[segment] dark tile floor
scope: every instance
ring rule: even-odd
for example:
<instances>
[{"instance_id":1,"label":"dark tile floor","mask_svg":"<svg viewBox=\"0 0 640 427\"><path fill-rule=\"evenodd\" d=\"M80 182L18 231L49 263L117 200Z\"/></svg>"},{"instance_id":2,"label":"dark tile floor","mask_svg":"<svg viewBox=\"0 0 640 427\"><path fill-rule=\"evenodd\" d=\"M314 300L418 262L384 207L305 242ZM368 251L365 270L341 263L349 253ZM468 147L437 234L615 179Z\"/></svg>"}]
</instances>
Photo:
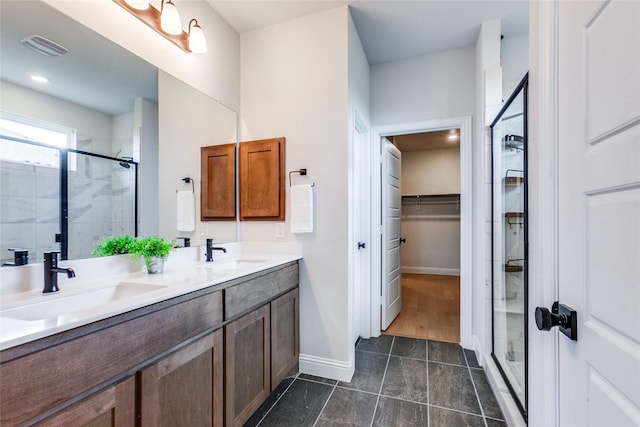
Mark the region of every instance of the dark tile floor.
<instances>
[{"instance_id":1,"label":"dark tile floor","mask_svg":"<svg viewBox=\"0 0 640 427\"><path fill-rule=\"evenodd\" d=\"M350 383L340 382L303 374L285 379L244 426L431 426L463 426L506 427L502 413L486 379L484 371L478 366L474 353L455 344L383 335L377 338L360 341L356 348L356 371Z\"/></svg>"}]
</instances>

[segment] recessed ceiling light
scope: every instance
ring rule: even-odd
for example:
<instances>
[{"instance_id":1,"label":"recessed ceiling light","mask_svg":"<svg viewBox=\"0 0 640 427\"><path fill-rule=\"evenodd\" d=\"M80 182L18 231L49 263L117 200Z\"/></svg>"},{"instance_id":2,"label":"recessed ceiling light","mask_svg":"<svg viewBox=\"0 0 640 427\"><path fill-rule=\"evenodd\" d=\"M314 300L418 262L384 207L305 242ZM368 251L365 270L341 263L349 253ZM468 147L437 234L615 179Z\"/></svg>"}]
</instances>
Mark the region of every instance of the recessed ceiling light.
<instances>
[{"instance_id":1,"label":"recessed ceiling light","mask_svg":"<svg viewBox=\"0 0 640 427\"><path fill-rule=\"evenodd\" d=\"M457 140L458 138L458 134L454 133L450 134L447 137L448 140Z\"/></svg>"},{"instance_id":2,"label":"recessed ceiling light","mask_svg":"<svg viewBox=\"0 0 640 427\"><path fill-rule=\"evenodd\" d=\"M30 75L30 78L35 81L41 83L48 83L49 81L50 80L46 77L39 75Z\"/></svg>"}]
</instances>

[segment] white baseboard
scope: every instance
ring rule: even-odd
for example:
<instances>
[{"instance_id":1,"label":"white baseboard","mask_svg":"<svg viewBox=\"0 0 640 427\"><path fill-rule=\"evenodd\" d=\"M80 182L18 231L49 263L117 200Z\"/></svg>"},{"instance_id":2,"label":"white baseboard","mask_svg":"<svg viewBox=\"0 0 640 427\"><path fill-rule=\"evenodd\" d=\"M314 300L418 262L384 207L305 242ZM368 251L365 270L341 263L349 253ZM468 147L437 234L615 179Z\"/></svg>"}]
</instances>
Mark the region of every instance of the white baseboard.
<instances>
[{"instance_id":1,"label":"white baseboard","mask_svg":"<svg viewBox=\"0 0 640 427\"><path fill-rule=\"evenodd\" d=\"M301 373L347 382L350 382L355 370L355 360L353 357L347 362L324 358L303 354L299 354L299 369Z\"/></svg>"},{"instance_id":2,"label":"white baseboard","mask_svg":"<svg viewBox=\"0 0 640 427\"><path fill-rule=\"evenodd\" d=\"M493 359L487 355L484 359L484 369L487 379L505 418L506 424L510 427L526 427L527 424L521 414L516 403L498 369Z\"/></svg>"},{"instance_id":3,"label":"white baseboard","mask_svg":"<svg viewBox=\"0 0 640 427\"><path fill-rule=\"evenodd\" d=\"M455 276L460 276L460 269L450 268L423 267L408 266L401 266L401 273L418 274L446 275Z\"/></svg>"}]
</instances>

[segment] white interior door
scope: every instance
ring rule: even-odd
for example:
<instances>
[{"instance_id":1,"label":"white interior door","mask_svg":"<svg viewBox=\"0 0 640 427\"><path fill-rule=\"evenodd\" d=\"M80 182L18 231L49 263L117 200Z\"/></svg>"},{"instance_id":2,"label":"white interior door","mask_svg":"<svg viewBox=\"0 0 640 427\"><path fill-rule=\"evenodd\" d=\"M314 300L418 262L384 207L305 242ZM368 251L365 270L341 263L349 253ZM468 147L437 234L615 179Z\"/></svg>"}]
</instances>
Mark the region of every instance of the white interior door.
<instances>
[{"instance_id":1,"label":"white interior door","mask_svg":"<svg viewBox=\"0 0 640 427\"><path fill-rule=\"evenodd\" d=\"M559 420L561 426L640 426L640 50L640 1L613 0L609 1L559 2L559 118L558 123L559 135L559 301L578 311L578 341L572 341L559 333Z\"/></svg>"},{"instance_id":2,"label":"white interior door","mask_svg":"<svg viewBox=\"0 0 640 427\"><path fill-rule=\"evenodd\" d=\"M382 175L382 270L383 276L381 298L382 309L381 318L381 327L384 331L401 311L401 279L400 248L401 182L401 152L388 139L383 138Z\"/></svg>"}]
</instances>

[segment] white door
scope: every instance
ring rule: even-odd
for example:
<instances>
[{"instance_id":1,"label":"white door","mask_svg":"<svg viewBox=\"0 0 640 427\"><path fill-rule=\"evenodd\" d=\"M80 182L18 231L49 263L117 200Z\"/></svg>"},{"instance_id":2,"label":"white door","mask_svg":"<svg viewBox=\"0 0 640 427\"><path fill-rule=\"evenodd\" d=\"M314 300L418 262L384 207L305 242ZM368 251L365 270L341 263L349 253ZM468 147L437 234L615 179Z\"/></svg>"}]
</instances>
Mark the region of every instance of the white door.
<instances>
[{"instance_id":1,"label":"white door","mask_svg":"<svg viewBox=\"0 0 640 427\"><path fill-rule=\"evenodd\" d=\"M382 170L382 284L381 301L382 305L381 322L381 327L384 331L401 311L400 232L401 198L401 152L388 139L384 138L383 143Z\"/></svg>"},{"instance_id":2,"label":"white door","mask_svg":"<svg viewBox=\"0 0 640 427\"><path fill-rule=\"evenodd\" d=\"M558 342L559 420L561 426L640 426L640 1L615 0L609 1L559 2L559 111L558 129L559 181L559 301L577 310L578 322L577 341L572 341L560 333Z\"/></svg>"}]
</instances>

